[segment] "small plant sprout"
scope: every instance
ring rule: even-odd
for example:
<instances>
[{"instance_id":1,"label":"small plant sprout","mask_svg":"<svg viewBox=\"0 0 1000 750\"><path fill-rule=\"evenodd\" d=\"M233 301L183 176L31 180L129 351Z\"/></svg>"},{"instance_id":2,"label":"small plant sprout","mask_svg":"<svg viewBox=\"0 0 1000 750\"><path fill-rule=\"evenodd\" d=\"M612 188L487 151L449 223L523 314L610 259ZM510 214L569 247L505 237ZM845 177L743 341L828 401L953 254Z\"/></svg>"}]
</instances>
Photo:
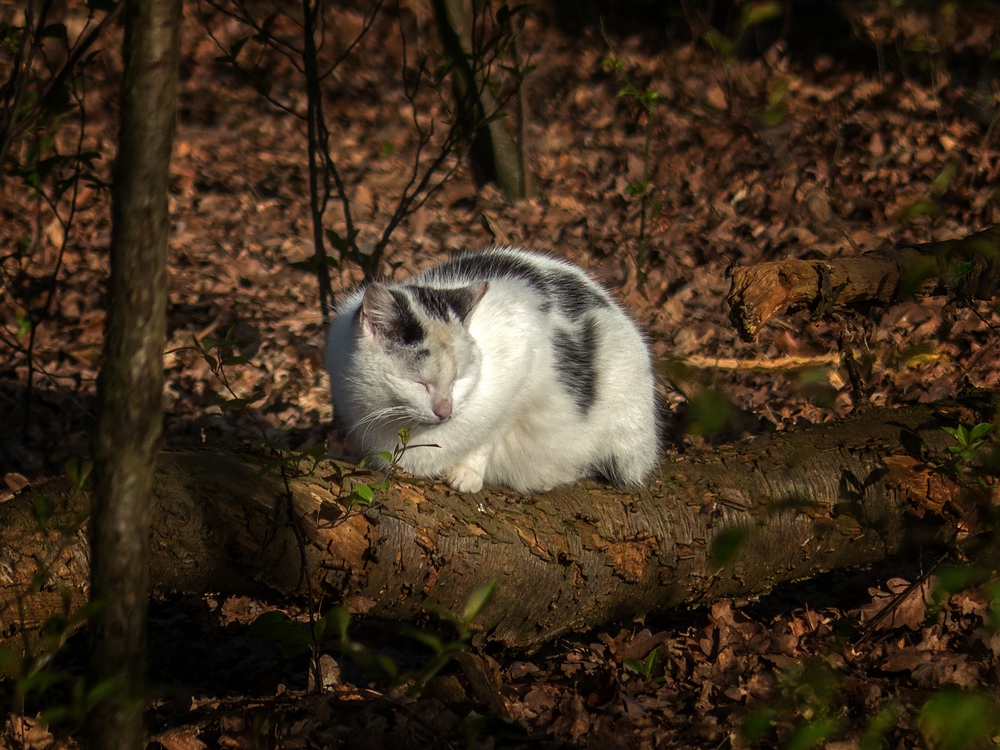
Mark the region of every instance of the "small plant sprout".
<instances>
[{"instance_id":1,"label":"small plant sprout","mask_svg":"<svg viewBox=\"0 0 1000 750\"><path fill-rule=\"evenodd\" d=\"M81 493L89 477L93 467L93 462L89 459L82 459L78 457L74 457L68 461L65 467L65 474L75 488L76 492Z\"/></svg>"},{"instance_id":2,"label":"small plant sprout","mask_svg":"<svg viewBox=\"0 0 1000 750\"><path fill-rule=\"evenodd\" d=\"M251 634L274 641L280 648L284 658L289 659L308 654L318 690L322 690L319 667L324 644L336 638L341 655L354 661L374 677L385 679L395 685L409 684L417 692L457 654L468 650L468 643L473 633L472 622L492 596L497 582L491 581L472 592L460 614L433 607L425 608L443 621L452 624L457 632L457 637L449 639L427 631L408 627L405 634L432 650L431 656L422 666L404 671L388 656L352 638L348 632L351 616L343 605L334 606L323 617L311 619L308 624L300 622L277 610L264 613L255 620L250 629Z\"/></svg>"},{"instance_id":3,"label":"small plant sprout","mask_svg":"<svg viewBox=\"0 0 1000 750\"><path fill-rule=\"evenodd\" d=\"M651 679L658 660L658 649L653 649L644 659L629 658L623 660L624 666L630 669L646 679ZM653 678L662 682L663 677Z\"/></svg>"},{"instance_id":4,"label":"small plant sprout","mask_svg":"<svg viewBox=\"0 0 1000 750\"><path fill-rule=\"evenodd\" d=\"M727 71L736 63L742 43L747 34L754 30L761 23L779 18L783 15L784 9L781 3L766 0L761 2L749 2L742 5L740 18L735 38L728 36L715 27L710 27L703 33L703 39L724 63Z\"/></svg>"},{"instance_id":5,"label":"small plant sprout","mask_svg":"<svg viewBox=\"0 0 1000 750\"><path fill-rule=\"evenodd\" d=\"M957 445L948 446L947 451L950 455L948 459L942 467L943 470L957 477L962 474L977 457L984 446L990 441L988 436L993 433L994 425L990 423L980 423L970 430L961 424L957 428L945 427L941 428L957 441Z\"/></svg>"},{"instance_id":6,"label":"small plant sprout","mask_svg":"<svg viewBox=\"0 0 1000 750\"><path fill-rule=\"evenodd\" d=\"M364 507L370 507L375 503L376 493L386 492L398 470L400 461L408 448L425 446L410 446L410 430L404 427L399 429L397 433L398 443L392 452L385 451L363 458L359 463L359 468L365 468L370 463L374 461L380 462L386 465L385 475L380 483L376 486L364 483L356 484L345 501L348 511L357 505Z\"/></svg>"}]
</instances>

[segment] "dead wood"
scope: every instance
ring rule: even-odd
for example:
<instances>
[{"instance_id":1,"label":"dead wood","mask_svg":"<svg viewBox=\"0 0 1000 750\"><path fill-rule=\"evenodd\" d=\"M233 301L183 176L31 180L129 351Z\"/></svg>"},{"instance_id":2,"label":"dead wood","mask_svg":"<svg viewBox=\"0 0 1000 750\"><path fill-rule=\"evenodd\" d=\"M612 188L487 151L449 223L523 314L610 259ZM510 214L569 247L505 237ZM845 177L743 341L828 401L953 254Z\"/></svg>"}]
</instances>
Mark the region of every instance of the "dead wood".
<instances>
[{"instance_id":1,"label":"dead wood","mask_svg":"<svg viewBox=\"0 0 1000 750\"><path fill-rule=\"evenodd\" d=\"M728 297L731 321L744 340L752 341L770 318L786 309L809 308L819 315L849 307L890 305L918 294L946 294L956 300L989 299L996 296L1000 282L1000 226L994 226L963 238L896 248L886 247L859 257L822 260L789 259L736 268L731 271L731 287Z\"/></svg>"},{"instance_id":2,"label":"dead wood","mask_svg":"<svg viewBox=\"0 0 1000 750\"><path fill-rule=\"evenodd\" d=\"M678 605L694 605L726 597L749 598L782 583L837 568L872 564L930 539L947 544L974 525L963 486L933 469L950 440L940 427L994 420L1000 394L981 394L960 402L864 412L844 421L667 460L647 487L632 493L589 482L526 498L497 488L463 497L436 483L402 479L370 510L346 513L343 500L355 481L372 478L350 467L328 464L317 473L284 482L274 469L262 473L260 460L244 455L193 452L160 455L151 536L151 580L159 592L223 592L279 597L302 596L307 586L328 605L344 600L353 611L400 620L417 619L428 604L459 612L471 591L493 578L498 582L495 596L478 617L479 638L531 648L559 634ZM0 507L0 629L8 637L85 602L89 563L85 531L72 528L72 519L87 509L88 499L58 478L32 486ZM712 560L717 540L735 537L743 542L725 565ZM43 528L33 511L42 496L56 511Z\"/></svg>"}]
</instances>

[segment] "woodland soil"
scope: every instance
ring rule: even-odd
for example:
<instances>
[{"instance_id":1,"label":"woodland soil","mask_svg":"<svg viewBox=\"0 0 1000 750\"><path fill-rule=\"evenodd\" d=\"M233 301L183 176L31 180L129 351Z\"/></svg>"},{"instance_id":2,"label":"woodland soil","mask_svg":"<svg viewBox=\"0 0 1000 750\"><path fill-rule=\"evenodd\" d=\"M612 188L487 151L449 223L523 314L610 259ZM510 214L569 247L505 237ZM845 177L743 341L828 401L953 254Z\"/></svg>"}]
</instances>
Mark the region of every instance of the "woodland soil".
<instances>
[{"instance_id":1,"label":"woodland soil","mask_svg":"<svg viewBox=\"0 0 1000 750\"><path fill-rule=\"evenodd\" d=\"M498 243L524 245L578 261L609 286L643 326L663 366L664 394L674 415L668 450L682 452L731 404L717 441L837 419L853 408L848 375L832 360L842 329L854 338L867 394L878 404L934 401L971 387L998 388L998 314L987 302L961 307L933 297L835 321L812 320L805 311L770 323L753 344L741 342L726 318L727 267L787 257L832 258L877 248L960 237L999 221L1000 152L994 118L1000 81L990 55L998 38L1000 6L964 9L946 36L934 13L866 11L787 31L786 39L731 59L691 39L685 23L629 23L620 7L608 33L631 81L659 94L653 113L644 285L636 280L641 204L627 189L642 177L646 118L620 93L622 81L602 64L609 52L596 23L572 24L530 8L518 44L534 68L527 78L525 134L538 197L511 204L492 186L478 187L465 167L396 230L386 256L388 274L399 279L455 251ZM1000 637L990 626L987 591L974 586L932 606L929 560L909 559L784 587L755 602L721 602L708 609L666 613L562 639L533 654L492 652L449 665L418 697L369 674L331 648L324 661L329 690L309 693L305 658L285 659L275 645L248 633L250 622L274 604L248 598L184 597L154 603L151 616L153 698L146 713L156 748L395 747L749 747L753 716L771 720L757 741L769 748L827 719L826 748L857 747L877 716L890 716L885 746L916 747L933 731L918 719L924 702L942 688L998 690ZM204 27L229 43L243 32L206 6L187 3L172 179L165 449L240 445L279 438L298 450L328 442L332 412L322 360L323 332L316 279L298 265L312 256L304 124L264 101L247 81L216 59L222 53ZM111 216L107 189L84 188L62 257L63 227L23 185L8 177L0 193L0 477L0 499L88 453L103 327ZM372 246L390 214L416 149L409 104L399 81L403 55L434 47L433 29L404 13L409 45L401 46L396 16L389 12L326 84L332 153L348 184L364 249ZM117 30L89 72L85 146L102 155L97 174L108 179L117 124L120 65ZM264 393L250 410L220 413L221 384L191 341L230 332L249 364L226 368L228 386L240 397ZM430 652L389 624L353 621L352 635L406 668L426 663ZM0 747L77 747L72 726L39 726L30 706L11 714ZM31 392L20 315L43 306L53 272L58 280L51 312L36 327ZM269 68L272 96L304 111L304 84L290 64ZM362 24L361 10L333 11L329 44L342 50ZM337 298L361 282L361 272L347 262L332 270ZM416 101L424 121L443 116L436 93L425 88ZM658 652L649 677L627 663ZM62 659L71 672L81 664L77 642ZM326 223L343 235L345 223L333 207ZM791 365L779 370L757 368L780 358ZM892 615L872 623L891 600Z\"/></svg>"}]
</instances>

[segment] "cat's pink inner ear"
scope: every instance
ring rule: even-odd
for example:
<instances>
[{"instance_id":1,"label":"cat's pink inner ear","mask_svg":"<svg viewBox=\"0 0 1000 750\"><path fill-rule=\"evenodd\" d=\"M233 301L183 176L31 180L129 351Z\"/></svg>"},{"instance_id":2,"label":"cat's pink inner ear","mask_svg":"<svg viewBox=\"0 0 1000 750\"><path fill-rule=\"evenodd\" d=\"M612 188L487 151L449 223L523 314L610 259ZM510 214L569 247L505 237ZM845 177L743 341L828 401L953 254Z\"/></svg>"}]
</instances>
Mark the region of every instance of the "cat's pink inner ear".
<instances>
[{"instance_id":1,"label":"cat's pink inner ear","mask_svg":"<svg viewBox=\"0 0 1000 750\"><path fill-rule=\"evenodd\" d=\"M372 283L365 291L362 302L360 316L362 329L374 337L384 336L392 328L394 311L392 295L386 287L378 283Z\"/></svg>"},{"instance_id":2,"label":"cat's pink inner ear","mask_svg":"<svg viewBox=\"0 0 1000 750\"><path fill-rule=\"evenodd\" d=\"M470 313L479 303L485 295L489 288L489 283L486 281L482 281L469 286L473 296L472 302L469 308Z\"/></svg>"}]
</instances>

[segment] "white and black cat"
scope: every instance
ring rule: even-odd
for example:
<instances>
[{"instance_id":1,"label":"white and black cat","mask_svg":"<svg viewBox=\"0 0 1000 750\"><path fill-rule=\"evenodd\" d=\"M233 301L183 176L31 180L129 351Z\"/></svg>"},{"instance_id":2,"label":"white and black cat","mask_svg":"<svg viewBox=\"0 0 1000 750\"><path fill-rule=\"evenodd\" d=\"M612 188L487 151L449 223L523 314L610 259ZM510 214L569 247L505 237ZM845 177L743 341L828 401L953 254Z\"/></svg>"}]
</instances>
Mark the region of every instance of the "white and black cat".
<instances>
[{"instance_id":1,"label":"white and black cat","mask_svg":"<svg viewBox=\"0 0 1000 750\"><path fill-rule=\"evenodd\" d=\"M367 456L395 448L399 427L410 428L410 445L399 465L412 474L441 478L459 492L477 492L486 481L524 492L542 490L597 474L619 485L640 484L658 461L657 401L649 351L639 329L607 292L576 265L545 255L506 247L459 255L404 282L368 285L345 300L329 330L326 358L337 416Z\"/></svg>"}]
</instances>

